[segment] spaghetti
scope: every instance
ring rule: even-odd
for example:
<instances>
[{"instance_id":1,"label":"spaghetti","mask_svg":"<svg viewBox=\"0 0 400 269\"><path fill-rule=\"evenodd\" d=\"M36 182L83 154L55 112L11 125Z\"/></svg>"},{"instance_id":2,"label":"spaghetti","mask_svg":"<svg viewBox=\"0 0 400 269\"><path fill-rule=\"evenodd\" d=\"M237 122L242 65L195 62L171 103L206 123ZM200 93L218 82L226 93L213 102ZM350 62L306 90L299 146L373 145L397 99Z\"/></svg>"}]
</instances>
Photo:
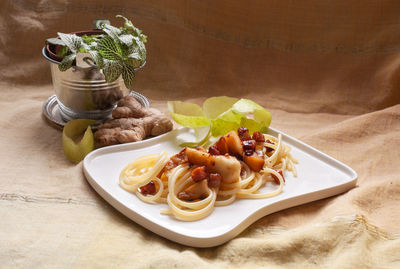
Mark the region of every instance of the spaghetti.
<instances>
[{"instance_id":1,"label":"spaghetti","mask_svg":"<svg viewBox=\"0 0 400 269\"><path fill-rule=\"evenodd\" d=\"M295 165L297 161L290 153L291 147L284 144L280 134L276 137L266 134L249 136L246 128L239 128L242 132L237 133L233 131L223 137L206 151L202 148L194 149L185 148L179 153L170 158L166 152L144 156L137 159L126 166L120 174L119 183L122 188L137 195L138 198L147 203L166 203L170 207L160 213L172 215L182 221L195 221L206 217L211 214L215 206L227 206L239 198L246 198L255 199L272 197L281 193L284 186L284 171L291 171L296 178L297 172ZM269 181L275 182L280 185L276 190L266 193L259 193L260 189ZM247 134L243 135L243 129Z\"/></svg>"}]
</instances>

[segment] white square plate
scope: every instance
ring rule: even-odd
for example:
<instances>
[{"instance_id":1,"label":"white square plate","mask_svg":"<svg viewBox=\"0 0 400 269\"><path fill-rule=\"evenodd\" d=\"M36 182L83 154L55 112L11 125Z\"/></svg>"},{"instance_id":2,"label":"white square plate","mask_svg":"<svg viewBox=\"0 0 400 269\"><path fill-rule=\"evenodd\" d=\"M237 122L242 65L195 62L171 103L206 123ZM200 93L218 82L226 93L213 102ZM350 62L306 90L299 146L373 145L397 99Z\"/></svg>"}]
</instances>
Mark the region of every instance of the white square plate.
<instances>
[{"instance_id":1,"label":"white square plate","mask_svg":"<svg viewBox=\"0 0 400 269\"><path fill-rule=\"evenodd\" d=\"M291 153L299 162L296 166L299 175L296 179L289 171L285 176L286 182L282 193L272 198L260 199L237 199L231 205L215 208L211 215L202 220L191 222L180 221L171 216L160 214L161 209L167 208L166 204L149 204L140 200L133 194L126 191L119 186L119 176L122 169L135 159L143 155L167 151L171 157L182 149L178 145L184 140L192 138L193 134L188 128L181 128L158 137L139 142L113 146L97 149L86 156L83 163L83 167L86 178L91 185L105 200L122 213L140 225L168 239L185 245L197 247L210 247L219 245L233 238L251 224L260 218L277 211L331 196L344 192L356 185L357 175L353 169L321 152L297 140L274 129L270 127L268 133L277 137L280 132L284 143L292 147ZM270 184L265 187L266 192L278 186Z\"/></svg>"}]
</instances>

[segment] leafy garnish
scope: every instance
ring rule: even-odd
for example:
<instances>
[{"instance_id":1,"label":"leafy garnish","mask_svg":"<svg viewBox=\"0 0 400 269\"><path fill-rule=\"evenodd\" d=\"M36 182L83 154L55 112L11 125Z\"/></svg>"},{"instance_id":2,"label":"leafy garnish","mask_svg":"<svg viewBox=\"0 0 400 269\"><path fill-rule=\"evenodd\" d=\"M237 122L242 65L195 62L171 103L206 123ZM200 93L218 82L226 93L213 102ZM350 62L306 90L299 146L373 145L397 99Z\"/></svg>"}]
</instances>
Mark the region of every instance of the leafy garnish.
<instances>
[{"instance_id":1,"label":"leafy garnish","mask_svg":"<svg viewBox=\"0 0 400 269\"><path fill-rule=\"evenodd\" d=\"M57 52L57 56L64 57L67 55L69 50L68 51L68 47L61 47L61 49Z\"/></svg>"},{"instance_id":2,"label":"leafy garnish","mask_svg":"<svg viewBox=\"0 0 400 269\"><path fill-rule=\"evenodd\" d=\"M70 34L58 33L59 38L52 38L47 40L47 42L55 45L59 45L63 46L60 55L63 59L59 66L60 71L65 71L72 67L78 53L89 53L98 69L102 69L106 82L112 82L119 78L121 75L127 88L131 88L133 84L135 76L135 69L143 65L146 60L146 49L145 44L147 41L147 36L143 34L141 30L135 27L130 20L118 14L117 17L123 18L125 22L123 27L118 28L104 22L101 26L105 34L84 36L78 36L74 34Z\"/></svg>"},{"instance_id":3,"label":"leafy garnish","mask_svg":"<svg viewBox=\"0 0 400 269\"><path fill-rule=\"evenodd\" d=\"M67 122L63 130L62 140L63 146L63 150L65 155L70 161L74 162L78 162L84 159L85 156L94 149L94 139L92 131L90 125L94 124L97 121L85 119L78 119Z\"/></svg>"},{"instance_id":4,"label":"leafy garnish","mask_svg":"<svg viewBox=\"0 0 400 269\"><path fill-rule=\"evenodd\" d=\"M168 101L168 108L173 119L182 126L194 128L210 125L210 120L205 116L201 107L196 104L187 102L175 101Z\"/></svg>"},{"instance_id":5,"label":"leafy garnish","mask_svg":"<svg viewBox=\"0 0 400 269\"><path fill-rule=\"evenodd\" d=\"M203 103L203 107L204 113L208 118L213 119L217 118L218 116L231 108L239 99L237 98L229 97L225 96L221 96L219 97L213 97L209 98Z\"/></svg>"},{"instance_id":6,"label":"leafy garnish","mask_svg":"<svg viewBox=\"0 0 400 269\"><path fill-rule=\"evenodd\" d=\"M225 134L240 127L247 127L251 133L255 131L265 132L269 127L271 120L271 114L266 109L254 102L248 99L240 99L224 96L208 98L203 104L203 108L195 104L187 102L173 101L168 101L168 108L173 119L179 124L186 127L190 127L195 129L209 125L209 132L198 142L191 142L182 144L181 146L194 146L207 144L211 137L217 137Z\"/></svg>"}]
</instances>

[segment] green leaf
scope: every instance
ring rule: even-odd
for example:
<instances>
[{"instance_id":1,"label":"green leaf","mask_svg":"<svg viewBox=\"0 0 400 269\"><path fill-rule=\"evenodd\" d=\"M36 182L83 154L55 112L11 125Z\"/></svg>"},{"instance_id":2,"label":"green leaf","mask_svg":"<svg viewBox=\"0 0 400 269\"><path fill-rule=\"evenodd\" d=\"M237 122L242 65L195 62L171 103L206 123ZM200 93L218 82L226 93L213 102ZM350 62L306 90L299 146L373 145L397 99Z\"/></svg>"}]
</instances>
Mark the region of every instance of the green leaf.
<instances>
[{"instance_id":1,"label":"green leaf","mask_svg":"<svg viewBox=\"0 0 400 269\"><path fill-rule=\"evenodd\" d=\"M106 35L92 35L86 36L88 35L84 35L81 37L83 42L82 42L83 47L88 51L86 52L95 51L97 52L98 42L99 40L105 36Z\"/></svg>"},{"instance_id":2,"label":"green leaf","mask_svg":"<svg viewBox=\"0 0 400 269\"><path fill-rule=\"evenodd\" d=\"M261 131L263 124L253 119L245 118L247 117L243 117L242 116L240 126L242 127L246 127L249 131L251 135L254 131Z\"/></svg>"},{"instance_id":3,"label":"green leaf","mask_svg":"<svg viewBox=\"0 0 400 269\"><path fill-rule=\"evenodd\" d=\"M134 67L133 67L129 65L124 65L124 67L122 70L122 77L124 81L125 85L128 89L132 89L133 84L135 76L135 72Z\"/></svg>"},{"instance_id":4,"label":"green leaf","mask_svg":"<svg viewBox=\"0 0 400 269\"><path fill-rule=\"evenodd\" d=\"M119 41L129 47L131 47L134 43L135 42L135 46L136 45L136 41L135 41L133 36L129 34L126 34L122 35L118 37Z\"/></svg>"},{"instance_id":5,"label":"green leaf","mask_svg":"<svg viewBox=\"0 0 400 269\"><path fill-rule=\"evenodd\" d=\"M212 125L211 130L213 136L219 136L224 135L229 132L229 131L234 130L240 127L241 117L242 119L243 115L239 113L237 113L231 109L228 110L215 119L211 120Z\"/></svg>"},{"instance_id":6,"label":"green leaf","mask_svg":"<svg viewBox=\"0 0 400 269\"><path fill-rule=\"evenodd\" d=\"M204 117L204 114L202 109L199 105L192 103L188 102L176 101L168 101L167 105L170 112L189 116L200 116Z\"/></svg>"},{"instance_id":7,"label":"green leaf","mask_svg":"<svg viewBox=\"0 0 400 269\"><path fill-rule=\"evenodd\" d=\"M55 45L66 46L64 42L59 38L50 38L46 40L47 43Z\"/></svg>"},{"instance_id":8,"label":"green leaf","mask_svg":"<svg viewBox=\"0 0 400 269\"><path fill-rule=\"evenodd\" d=\"M95 62L98 69L102 69L104 66L104 62L102 57L101 56L97 51L93 50L89 50L89 53Z\"/></svg>"},{"instance_id":9,"label":"green leaf","mask_svg":"<svg viewBox=\"0 0 400 269\"><path fill-rule=\"evenodd\" d=\"M137 37L133 37L133 40L136 45L129 48L128 53L128 54L135 53L135 52L140 54L139 55L143 58L141 59L145 60L146 58L146 48L144 42L140 40L141 39Z\"/></svg>"},{"instance_id":10,"label":"green leaf","mask_svg":"<svg viewBox=\"0 0 400 269\"><path fill-rule=\"evenodd\" d=\"M141 35L139 36L141 41L144 43L148 42L147 41L147 36L143 34L139 34Z\"/></svg>"},{"instance_id":11,"label":"green leaf","mask_svg":"<svg viewBox=\"0 0 400 269\"><path fill-rule=\"evenodd\" d=\"M67 70L71 67L72 67L73 62L75 59L77 54L73 53L72 54L66 55L58 66L59 70L63 72Z\"/></svg>"},{"instance_id":12,"label":"green leaf","mask_svg":"<svg viewBox=\"0 0 400 269\"><path fill-rule=\"evenodd\" d=\"M239 99L225 96L222 96L218 97L212 97L207 99L203 104L203 109L205 116L211 119L214 119L231 108Z\"/></svg>"},{"instance_id":13,"label":"green leaf","mask_svg":"<svg viewBox=\"0 0 400 269\"><path fill-rule=\"evenodd\" d=\"M87 44L83 44L81 48L80 48L78 52L81 53L87 53L90 49L90 48Z\"/></svg>"},{"instance_id":14,"label":"green leaf","mask_svg":"<svg viewBox=\"0 0 400 269\"><path fill-rule=\"evenodd\" d=\"M145 61L147 52L146 53L146 48L143 42L141 41L137 42L137 43L139 50L139 54L140 54L142 59L144 60L142 61Z\"/></svg>"},{"instance_id":15,"label":"green leaf","mask_svg":"<svg viewBox=\"0 0 400 269\"><path fill-rule=\"evenodd\" d=\"M122 52L121 48L119 44L115 43L111 37L107 36L106 36L98 42L97 46L99 54L105 59L110 60L118 61L122 60Z\"/></svg>"},{"instance_id":16,"label":"green leaf","mask_svg":"<svg viewBox=\"0 0 400 269\"><path fill-rule=\"evenodd\" d=\"M143 35L141 30L134 26L132 22L128 19L125 17L121 15L118 15L115 17L119 18L123 18L125 21L124 26L124 30L129 30L126 32L129 32L136 36L140 38L141 41L146 42L147 37L144 35Z\"/></svg>"},{"instance_id":17,"label":"green leaf","mask_svg":"<svg viewBox=\"0 0 400 269\"><path fill-rule=\"evenodd\" d=\"M76 53L77 53L82 46L82 41L81 37L80 37L75 34L70 34L58 33L58 35L64 44L68 47L71 52Z\"/></svg>"},{"instance_id":18,"label":"green leaf","mask_svg":"<svg viewBox=\"0 0 400 269\"><path fill-rule=\"evenodd\" d=\"M170 113L173 119L179 124L186 127L197 128L195 127L207 126L211 123L210 122L206 117L192 116L188 116L180 114L172 113Z\"/></svg>"},{"instance_id":19,"label":"green leaf","mask_svg":"<svg viewBox=\"0 0 400 269\"><path fill-rule=\"evenodd\" d=\"M116 42L119 42L119 37L122 33L122 31L118 28L108 24L105 24L103 27L103 31Z\"/></svg>"},{"instance_id":20,"label":"green leaf","mask_svg":"<svg viewBox=\"0 0 400 269\"><path fill-rule=\"evenodd\" d=\"M133 23L128 19L125 17L121 15L116 15L117 18L123 18L125 20L124 27L129 29L133 29L134 27Z\"/></svg>"},{"instance_id":21,"label":"green leaf","mask_svg":"<svg viewBox=\"0 0 400 269\"><path fill-rule=\"evenodd\" d=\"M99 40L101 40L98 38L104 36L102 35L84 35L82 36L81 36L83 43L90 44L91 44L98 41Z\"/></svg>"},{"instance_id":22,"label":"green leaf","mask_svg":"<svg viewBox=\"0 0 400 269\"><path fill-rule=\"evenodd\" d=\"M252 113L253 115L254 121L257 122L258 126L256 130L261 131L266 131L270 124L272 117L269 111L268 111L264 108L256 103L248 99L242 99L233 105L233 110L244 114L245 115ZM256 126L254 122L251 124L252 128L256 128ZM250 124L250 120L246 122Z\"/></svg>"},{"instance_id":23,"label":"green leaf","mask_svg":"<svg viewBox=\"0 0 400 269\"><path fill-rule=\"evenodd\" d=\"M58 56L63 57L67 55L69 50L68 47L64 46L57 52L57 54Z\"/></svg>"},{"instance_id":24,"label":"green leaf","mask_svg":"<svg viewBox=\"0 0 400 269\"><path fill-rule=\"evenodd\" d=\"M119 78L119 77L122 73L123 68L120 62L116 61L108 60L104 60L103 73L107 82L112 82Z\"/></svg>"},{"instance_id":25,"label":"green leaf","mask_svg":"<svg viewBox=\"0 0 400 269\"><path fill-rule=\"evenodd\" d=\"M262 124L260 131L265 132L271 123L272 117L270 112L263 108L262 109L258 109L254 111L254 119Z\"/></svg>"},{"instance_id":26,"label":"green leaf","mask_svg":"<svg viewBox=\"0 0 400 269\"><path fill-rule=\"evenodd\" d=\"M70 160L74 162L78 162L84 159L85 156L94 149L94 138L91 129L90 125L95 124L96 120L80 119L68 121L63 130L62 140L64 155Z\"/></svg>"},{"instance_id":27,"label":"green leaf","mask_svg":"<svg viewBox=\"0 0 400 269\"><path fill-rule=\"evenodd\" d=\"M128 59L126 60L127 64L128 64L133 67L136 68L140 67L143 63L144 62L140 54L136 52L135 52L128 55Z\"/></svg>"},{"instance_id":28,"label":"green leaf","mask_svg":"<svg viewBox=\"0 0 400 269\"><path fill-rule=\"evenodd\" d=\"M238 112L243 113L252 113L256 110L260 110L264 109L263 107L252 101L248 99L241 99L233 105L233 109Z\"/></svg>"},{"instance_id":29,"label":"green leaf","mask_svg":"<svg viewBox=\"0 0 400 269\"><path fill-rule=\"evenodd\" d=\"M168 108L173 119L179 124L183 126L194 128L202 126L206 126L210 125L210 120L205 117L201 107L196 104L187 102L175 101L168 101Z\"/></svg>"}]
</instances>

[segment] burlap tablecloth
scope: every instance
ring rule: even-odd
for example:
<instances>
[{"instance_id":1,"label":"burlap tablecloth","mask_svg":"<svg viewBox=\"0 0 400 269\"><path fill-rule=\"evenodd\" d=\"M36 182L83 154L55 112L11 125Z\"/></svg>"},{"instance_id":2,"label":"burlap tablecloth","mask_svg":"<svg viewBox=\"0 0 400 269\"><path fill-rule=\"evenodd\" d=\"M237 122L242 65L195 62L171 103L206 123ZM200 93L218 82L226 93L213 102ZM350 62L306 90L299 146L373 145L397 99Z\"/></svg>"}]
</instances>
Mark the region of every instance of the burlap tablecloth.
<instances>
[{"instance_id":1,"label":"burlap tablecloth","mask_svg":"<svg viewBox=\"0 0 400 269\"><path fill-rule=\"evenodd\" d=\"M399 237L400 207L400 3L396 1L232 1L106 1L94 0L40 1L0 1L0 268L319 268L400 268L400 241ZM268 108L273 116L272 126L309 144L354 168L359 176L357 187L341 195L278 212L262 218L233 240L221 246L208 249L196 249L173 243L137 225L111 207L89 186L82 173L82 164L74 165L64 158L61 146L61 132L48 125L41 117L42 103L53 93L48 63L39 55L44 40L61 32L89 29L94 19L107 18L117 25L116 13L128 17L149 36L147 66L137 74L135 89L148 96L153 106L166 111L166 100L183 100L201 103L206 97L222 95L250 98Z\"/></svg>"}]
</instances>

